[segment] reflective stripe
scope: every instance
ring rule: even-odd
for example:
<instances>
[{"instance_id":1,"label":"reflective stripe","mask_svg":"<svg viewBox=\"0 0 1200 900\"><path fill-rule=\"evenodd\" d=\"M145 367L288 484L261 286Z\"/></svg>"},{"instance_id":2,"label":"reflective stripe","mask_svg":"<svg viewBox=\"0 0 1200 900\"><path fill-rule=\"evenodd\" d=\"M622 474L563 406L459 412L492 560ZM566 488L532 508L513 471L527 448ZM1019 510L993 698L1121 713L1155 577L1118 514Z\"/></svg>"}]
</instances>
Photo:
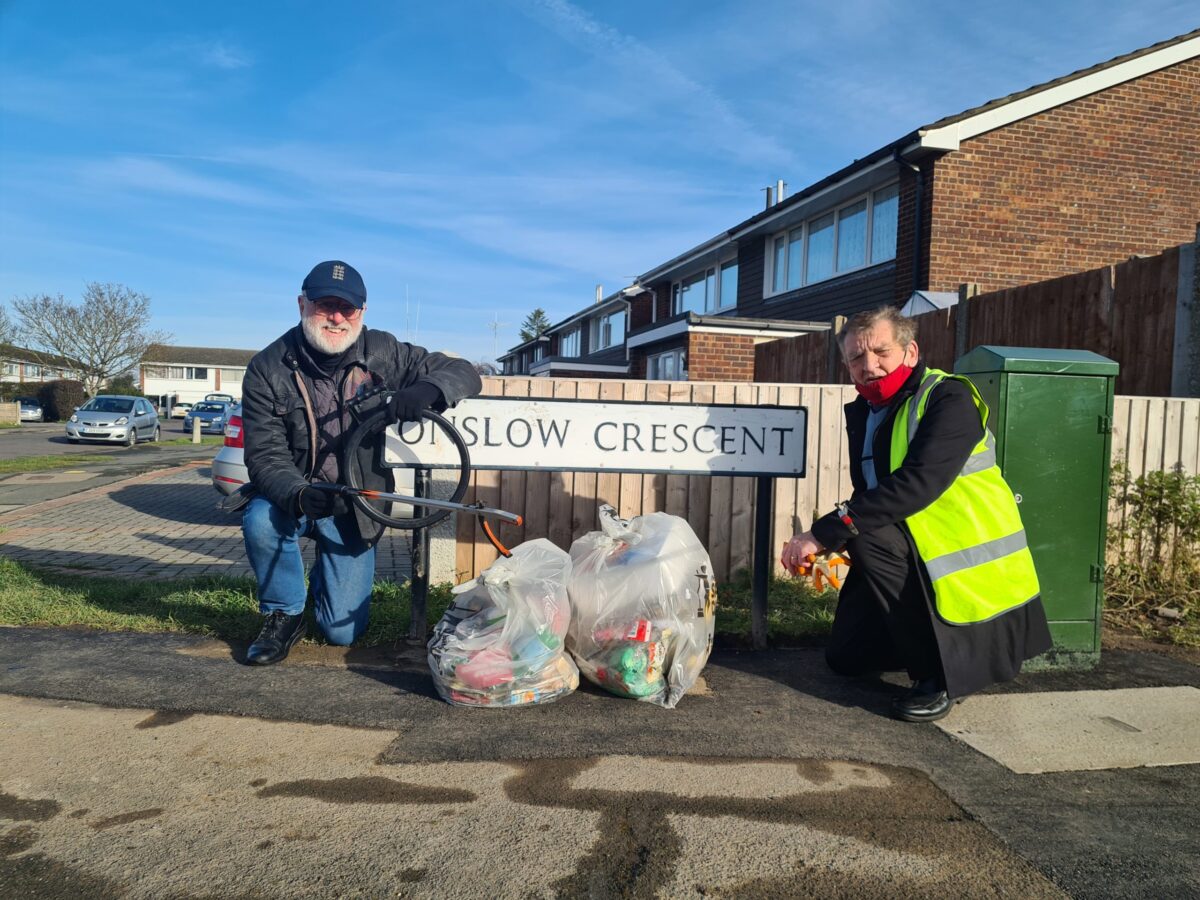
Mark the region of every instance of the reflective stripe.
<instances>
[{"instance_id":1,"label":"reflective stripe","mask_svg":"<svg viewBox=\"0 0 1200 900\"><path fill-rule=\"evenodd\" d=\"M952 621L942 618L939 612L939 617L945 624L956 627L974 625L990 621L1024 606L1030 603L1041 596L1039 591L1028 598L1009 607L996 612L984 618L969 621L959 622Z\"/></svg>"},{"instance_id":2,"label":"reflective stripe","mask_svg":"<svg viewBox=\"0 0 1200 900\"><path fill-rule=\"evenodd\" d=\"M925 397L934 386L941 380L940 376L931 370L908 402L907 429L908 443L911 444L915 436L920 420L919 409Z\"/></svg>"},{"instance_id":3,"label":"reflective stripe","mask_svg":"<svg viewBox=\"0 0 1200 900\"><path fill-rule=\"evenodd\" d=\"M1024 529L1012 534L928 560L925 564L931 580L935 581L959 571L977 566L1012 554L1026 548L1028 544Z\"/></svg>"},{"instance_id":4,"label":"reflective stripe","mask_svg":"<svg viewBox=\"0 0 1200 900\"><path fill-rule=\"evenodd\" d=\"M996 457L995 442L991 433L985 427L984 450L969 457L961 470L960 475L971 475L996 465Z\"/></svg>"}]
</instances>

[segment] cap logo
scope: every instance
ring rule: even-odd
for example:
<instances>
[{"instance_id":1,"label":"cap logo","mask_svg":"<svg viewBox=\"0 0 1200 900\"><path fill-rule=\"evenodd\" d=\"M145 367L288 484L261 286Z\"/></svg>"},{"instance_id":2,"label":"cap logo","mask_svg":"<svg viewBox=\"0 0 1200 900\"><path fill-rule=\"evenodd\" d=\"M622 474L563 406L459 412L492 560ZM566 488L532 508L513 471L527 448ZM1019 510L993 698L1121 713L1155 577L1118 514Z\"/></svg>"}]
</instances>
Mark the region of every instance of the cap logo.
<instances>
[{"instance_id":1,"label":"cap logo","mask_svg":"<svg viewBox=\"0 0 1200 900\"><path fill-rule=\"evenodd\" d=\"M345 266L340 264L335 264L332 269L332 278L335 280L344 280L345 274Z\"/></svg>"}]
</instances>

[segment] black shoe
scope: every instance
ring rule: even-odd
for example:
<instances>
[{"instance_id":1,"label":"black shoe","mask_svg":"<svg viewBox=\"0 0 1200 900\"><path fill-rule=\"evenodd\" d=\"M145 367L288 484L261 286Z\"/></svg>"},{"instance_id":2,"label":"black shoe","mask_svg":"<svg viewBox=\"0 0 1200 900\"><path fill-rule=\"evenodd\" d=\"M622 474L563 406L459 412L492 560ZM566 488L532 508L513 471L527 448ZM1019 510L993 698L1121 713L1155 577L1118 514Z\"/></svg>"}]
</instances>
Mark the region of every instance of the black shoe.
<instances>
[{"instance_id":1,"label":"black shoe","mask_svg":"<svg viewBox=\"0 0 1200 900\"><path fill-rule=\"evenodd\" d=\"M915 682L910 690L903 696L892 701L892 715L896 718L910 722L932 722L946 717L956 703L961 702L959 698L951 699L938 679L924 679Z\"/></svg>"},{"instance_id":2,"label":"black shoe","mask_svg":"<svg viewBox=\"0 0 1200 900\"><path fill-rule=\"evenodd\" d=\"M257 637L247 650L246 661L248 665L267 665L279 662L286 658L293 645L304 635L306 631L303 614L290 615L280 611L274 611L267 615L261 630Z\"/></svg>"}]
</instances>

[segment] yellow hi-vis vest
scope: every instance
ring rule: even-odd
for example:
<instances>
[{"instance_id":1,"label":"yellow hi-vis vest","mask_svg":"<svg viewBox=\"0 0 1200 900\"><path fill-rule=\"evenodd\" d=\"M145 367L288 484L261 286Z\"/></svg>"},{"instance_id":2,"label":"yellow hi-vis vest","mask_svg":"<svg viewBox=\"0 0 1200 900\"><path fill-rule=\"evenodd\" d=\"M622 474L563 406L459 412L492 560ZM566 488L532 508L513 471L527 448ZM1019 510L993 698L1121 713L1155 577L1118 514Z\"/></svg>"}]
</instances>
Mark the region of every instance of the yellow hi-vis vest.
<instances>
[{"instance_id":1,"label":"yellow hi-vis vest","mask_svg":"<svg viewBox=\"0 0 1200 900\"><path fill-rule=\"evenodd\" d=\"M964 625L983 622L1033 600L1039 593L1039 584L1013 493L1004 480L996 463L995 441L987 427L989 410L973 384L966 378L930 368L917 390L898 410L891 435L890 462L892 472L901 465L924 414L931 390L944 379L954 378L970 388L985 433L948 489L927 507L905 519L933 586L937 613L947 624Z\"/></svg>"}]
</instances>

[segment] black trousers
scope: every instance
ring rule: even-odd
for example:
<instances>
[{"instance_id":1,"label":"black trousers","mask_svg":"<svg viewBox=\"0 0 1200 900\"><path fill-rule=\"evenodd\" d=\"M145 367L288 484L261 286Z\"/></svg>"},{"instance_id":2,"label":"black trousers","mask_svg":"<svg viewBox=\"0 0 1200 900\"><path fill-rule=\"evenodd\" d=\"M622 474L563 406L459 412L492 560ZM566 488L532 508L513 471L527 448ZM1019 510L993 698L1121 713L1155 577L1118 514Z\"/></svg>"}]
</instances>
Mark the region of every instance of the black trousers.
<instances>
[{"instance_id":1,"label":"black trousers","mask_svg":"<svg viewBox=\"0 0 1200 900\"><path fill-rule=\"evenodd\" d=\"M829 666L839 674L856 675L877 671L906 670L912 679L942 678L942 669L927 596L914 552L904 532L897 526L888 526L852 539L846 547L851 559L849 574L841 591L826 655Z\"/></svg>"}]
</instances>

